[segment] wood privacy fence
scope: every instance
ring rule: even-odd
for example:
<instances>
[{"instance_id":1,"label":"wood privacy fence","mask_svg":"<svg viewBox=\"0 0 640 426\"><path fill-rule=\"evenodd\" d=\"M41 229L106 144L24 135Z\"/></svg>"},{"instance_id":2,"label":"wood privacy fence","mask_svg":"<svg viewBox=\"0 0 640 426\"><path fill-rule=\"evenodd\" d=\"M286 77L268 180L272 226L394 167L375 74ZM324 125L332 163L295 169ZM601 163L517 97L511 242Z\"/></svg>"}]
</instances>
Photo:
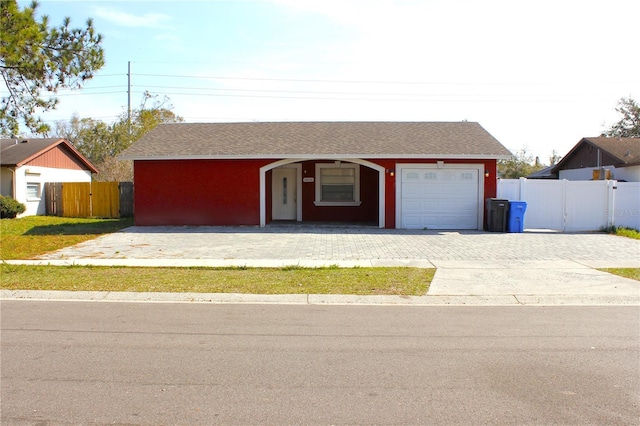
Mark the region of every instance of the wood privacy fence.
<instances>
[{"instance_id":1,"label":"wood privacy fence","mask_svg":"<svg viewBox=\"0 0 640 426\"><path fill-rule=\"evenodd\" d=\"M133 182L73 182L71 183L45 183L46 215L70 217L88 217L117 218L133 216Z\"/></svg>"}]
</instances>

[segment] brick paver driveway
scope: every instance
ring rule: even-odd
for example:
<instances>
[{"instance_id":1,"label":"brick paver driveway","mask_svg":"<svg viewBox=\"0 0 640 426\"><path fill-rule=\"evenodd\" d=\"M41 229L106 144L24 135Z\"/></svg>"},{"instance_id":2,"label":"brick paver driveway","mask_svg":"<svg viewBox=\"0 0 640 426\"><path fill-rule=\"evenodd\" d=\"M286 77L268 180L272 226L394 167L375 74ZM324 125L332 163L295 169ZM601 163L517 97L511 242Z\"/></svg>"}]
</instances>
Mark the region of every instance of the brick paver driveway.
<instances>
[{"instance_id":1,"label":"brick paver driveway","mask_svg":"<svg viewBox=\"0 0 640 426\"><path fill-rule=\"evenodd\" d=\"M601 233L558 233L554 232L490 233L475 231L413 231L370 228L311 227L303 226L275 226L266 228L248 227L133 227L45 255L39 259L225 259L238 259L273 260L286 259L347 261L354 260L502 261L544 261L569 260L597 266L640 266L640 241Z\"/></svg>"}]
</instances>

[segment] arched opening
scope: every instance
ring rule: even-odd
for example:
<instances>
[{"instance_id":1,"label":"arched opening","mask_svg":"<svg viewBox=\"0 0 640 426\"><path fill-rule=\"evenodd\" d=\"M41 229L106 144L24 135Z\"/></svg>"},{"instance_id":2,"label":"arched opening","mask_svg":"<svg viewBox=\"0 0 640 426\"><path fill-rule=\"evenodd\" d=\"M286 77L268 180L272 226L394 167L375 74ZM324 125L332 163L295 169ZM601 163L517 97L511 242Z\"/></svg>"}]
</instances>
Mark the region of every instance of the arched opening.
<instances>
[{"instance_id":1,"label":"arched opening","mask_svg":"<svg viewBox=\"0 0 640 426\"><path fill-rule=\"evenodd\" d=\"M377 196L377 223L379 228L385 228L385 168L379 165L366 160L346 158L291 158L276 161L260 168L260 226L264 227L267 223L274 210L271 199L274 191L280 190L272 187L273 179L267 179L268 174L272 178L274 169L279 169L276 173L280 174L280 169L297 169L295 195L298 201L297 210L297 220L304 220L305 214L302 202L306 200L307 210L317 209L325 212L336 211L340 209L356 209L362 201L354 195L354 199L346 201L339 199L345 194L349 194L349 187L339 184L339 179L348 179L350 175L355 185L359 185L360 176L350 172L352 165L360 165L377 172L377 179L366 179L366 173L364 185L378 185L375 189ZM327 191L328 185L323 186L317 173L329 172L337 167L343 170L342 177L333 177L335 184L332 191ZM291 200L291 195L285 196L278 192L276 200ZM292 192L291 174L288 174L287 187ZM312 199L313 207L309 203L310 197ZM317 220L317 215L322 213L317 213L313 219ZM278 183L282 177L278 175ZM325 183L331 183L328 178ZM358 190L358 194L363 191Z\"/></svg>"}]
</instances>

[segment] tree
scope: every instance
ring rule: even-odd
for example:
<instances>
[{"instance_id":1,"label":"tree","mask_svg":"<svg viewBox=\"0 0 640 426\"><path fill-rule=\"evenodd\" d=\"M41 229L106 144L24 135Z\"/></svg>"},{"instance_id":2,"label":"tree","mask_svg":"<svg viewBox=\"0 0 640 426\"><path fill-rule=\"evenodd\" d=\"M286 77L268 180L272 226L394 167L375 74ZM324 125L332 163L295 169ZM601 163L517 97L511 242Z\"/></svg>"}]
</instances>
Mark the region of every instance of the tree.
<instances>
[{"instance_id":1,"label":"tree","mask_svg":"<svg viewBox=\"0 0 640 426\"><path fill-rule=\"evenodd\" d=\"M517 179L521 177L525 177L545 167L536 160L534 165L534 158L529 154L527 146L523 146L513 157L507 160L502 160L498 161L498 173L501 178L508 179Z\"/></svg>"},{"instance_id":2,"label":"tree","mask_svg":"<svg viewBox=\"0 0 640 426\"><path fill-rule=\"evenodd\" d=\"M14 135L19 133L21 121L32 132L38 134L46 134L50 128L35 114L57 108L58 99L52 95L42 95L42 91L54 94L61 88L81 88L104 64L101 35L96 33L91 19L87 20L85 28L70 28L70 19L66 17L59 27L49 27L48 16L43 16L39 22L34 18L39 4L34 0L30 6L20 10L16 0L0 0L0 71L8 92L7 96L2 98L0 105L0 134Z\"/></svg>"},{"instance_id":3,"label":"tree","mask_svg":"<svg viewBox=\"0 0 640 426\"><path fill-rule=\"evenodd\" d=\"M104 181L129 181L133 179L133 169L130 161L120 161L116 158L121 152L158 125L162 123L170 123L183 122L182 118L174 114L169 100L166 96L160 100L158 96L145 92L142 100L138 109L132 111L130 121L127 113L122 113L112 125L90 118L81 118L75 115L67 122L61 121L56 124L56 130L58 135L67 139L86 157L100 170L95 180Z\"/></svg>"},{"instance_id":4,"label":"tree","mask_svg":"<svg viewBox=\"0 0 640 426\"><path fill-rule=\"evenodd\" d=\"M609 129L602 133L602 136L615 137L640 137L640 106L634 99L630 98L622 98L618 101L618 105L615 110L622 115L622 118L616 123L612 125Z\"/></svg>"},{"instance_id":5,"label":"tree","mask_svg":"<svg viewBox=\"0 0 640 426\"><path fill-rule=\"evenodd\" d=\"M554 148L552 151L552 153L549 158L549 165L552 166L557 164L562 158L557 152Z\"/></svg>"}]
</instances>

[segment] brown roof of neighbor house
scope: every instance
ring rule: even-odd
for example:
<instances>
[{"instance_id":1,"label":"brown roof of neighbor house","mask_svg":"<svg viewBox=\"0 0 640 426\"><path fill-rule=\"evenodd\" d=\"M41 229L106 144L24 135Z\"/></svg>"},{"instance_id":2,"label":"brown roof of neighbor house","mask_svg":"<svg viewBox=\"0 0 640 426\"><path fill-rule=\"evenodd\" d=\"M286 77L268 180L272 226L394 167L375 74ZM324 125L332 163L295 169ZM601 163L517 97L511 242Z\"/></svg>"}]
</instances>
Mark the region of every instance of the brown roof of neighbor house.
<instances>
[{"instance_id":1,"label":"brown roof of neighbor house","mask_svg":"<svg viewBox=\"0 0 640 426\"><path fill-rule=\"evenodd\" d=\"M618 167L632 166L640 164L640 138L627 138L605 137L588 137L580 140L558 163L553 170L555 172L562 169L571 159L576 151L585 144L591 145L607 153L612 157L617 160L617 164L612 164Z\"/></svg>"},{"instance_id":2,"label":"brown roof of neighbor house","mask_svg":"<svg viewBox=\"0 0 640 426\"><path fill-rule=\"evenodd\" d=\"M18 138L16 139L0 139L0 162L2 166L15 167L19 167L27 163L33 159L58 146L63 145L71 151L75 157L93 173L99 172L70 142L63 138Z\"/></svg>"},{"instance_id":3,"label":"brown roof of neighbor house","mask_svg":"<svg viewBox=\"0 0 640 426\"><path fill-rule=\"evenodd\" d=\"M391 158L395 157L414 158L434 157L487 158L506 158L513 155L478 123L470 122L259 122L255 123L187 123L161 124L127 149L119 158L124 159L164 159L213 158L305 158L309 157L344 158Z\"/></svg>"}]
</instances>

